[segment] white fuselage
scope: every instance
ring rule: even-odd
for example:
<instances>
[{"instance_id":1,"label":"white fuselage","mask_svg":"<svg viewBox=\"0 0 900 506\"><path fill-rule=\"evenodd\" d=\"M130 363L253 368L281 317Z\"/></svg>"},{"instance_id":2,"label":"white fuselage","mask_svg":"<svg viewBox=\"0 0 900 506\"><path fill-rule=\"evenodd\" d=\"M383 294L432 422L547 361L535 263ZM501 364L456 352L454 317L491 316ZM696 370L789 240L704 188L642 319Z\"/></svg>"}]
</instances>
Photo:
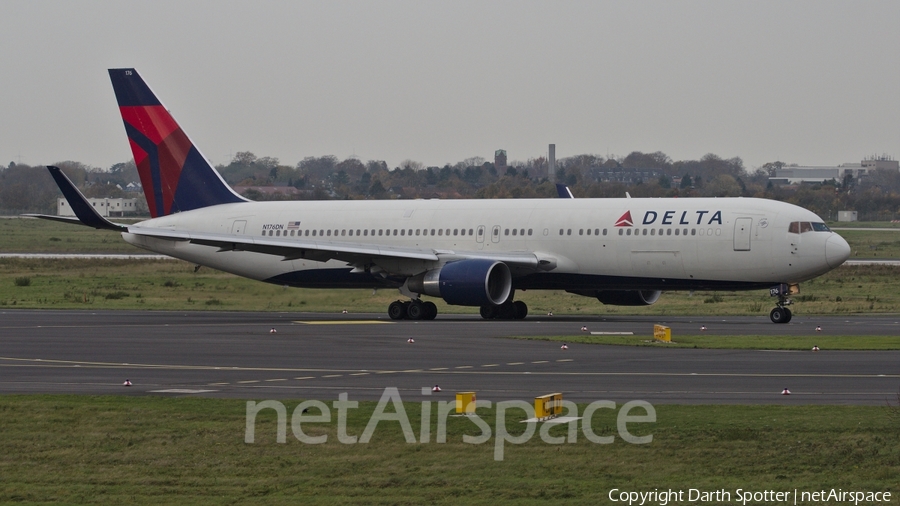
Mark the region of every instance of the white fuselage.
<instances>
[{"instance_id":1,"label":"white fuselage","mask_svg":"<svg viewBox=\"0 0 900 506\"><path fill-rule=\"evenodd\" d=\"M219 205L153 219L137 224L143 227L226 235L256 240L399 247L436 252L447 258L470 253L489 258L493 255L532 253L548 266L536 272L513 271L515 285L521 288L601 289L647 289L758 288L780 283L797 283L820 275L840 265L849 255L849 247L841 237L827 229L794 234L788 230L792 222L822 223L821 219L810 211L782 202L751 198L697 198L653 199L623 199L418 200L251 202ZM334 260L324 262L243 251L223 251L219 248L125 233L125 239L136 246L254 279L290 285L323 287L384 286L383 279L370 274L377 271L399 280L439 266L441 261L377 258L365 267Z\"/></svg>"}]
</instances>

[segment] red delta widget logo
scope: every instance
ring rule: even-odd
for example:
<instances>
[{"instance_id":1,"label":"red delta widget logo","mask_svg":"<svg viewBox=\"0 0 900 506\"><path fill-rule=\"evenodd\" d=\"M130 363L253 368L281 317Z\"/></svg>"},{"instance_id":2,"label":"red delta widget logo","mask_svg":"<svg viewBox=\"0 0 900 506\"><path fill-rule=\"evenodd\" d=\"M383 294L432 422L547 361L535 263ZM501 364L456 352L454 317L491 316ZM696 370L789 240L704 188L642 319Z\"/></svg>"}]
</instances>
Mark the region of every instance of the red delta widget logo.
<instances>
[{"instance_id":1,"label":"red delta widget logo","mask_svg":"<svg viewBox=\"0 0 900 506\"><path fill-rule=\"evenodd\" d=\"M679 211L663 211L661 219L659 212L650 210L645 212L641 225L650 225L654 224L659 220L662 225L705 225L717 224L722 225L722 213L720 209L714 212L708 210L686 211L681 211L680 215L676 216ZM615 223L614 227L633 227L634 223L629 209Z\"/></svg>"}]
</instances>

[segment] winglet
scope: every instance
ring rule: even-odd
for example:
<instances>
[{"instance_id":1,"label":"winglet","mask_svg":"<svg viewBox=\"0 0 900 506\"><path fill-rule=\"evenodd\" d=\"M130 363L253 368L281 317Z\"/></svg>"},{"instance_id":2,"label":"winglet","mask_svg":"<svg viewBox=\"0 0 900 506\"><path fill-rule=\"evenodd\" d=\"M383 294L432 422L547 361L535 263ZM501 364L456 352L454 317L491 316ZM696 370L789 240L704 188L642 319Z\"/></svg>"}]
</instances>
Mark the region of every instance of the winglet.
<instances>
[{"instance_id":1,"label":"winglet","mask_svg":"<svg viewBox=\"0 0 900 506\"><path fill-rule=\"evenodd\" d=\"M47 166L48 170L79 220L76 221L70 218L57 216L33 214L25 215L28 216L70 223L78 223L98 229L113 230L123 232L128 230L126 226L113 223L101 216L75 186L67 176L62 172L60 168L53 166Z\"/></svg>"},{"instance_id":2,"label":"winglet","mask_svg":"<svg viewBox=\"0 0 900 506\"><path fill-rule=\"evenodd\" d=\"M570 190L566 185L557 183L556 186L559 198L573 199L574 197Z\"/></svg>"}]
</instances>

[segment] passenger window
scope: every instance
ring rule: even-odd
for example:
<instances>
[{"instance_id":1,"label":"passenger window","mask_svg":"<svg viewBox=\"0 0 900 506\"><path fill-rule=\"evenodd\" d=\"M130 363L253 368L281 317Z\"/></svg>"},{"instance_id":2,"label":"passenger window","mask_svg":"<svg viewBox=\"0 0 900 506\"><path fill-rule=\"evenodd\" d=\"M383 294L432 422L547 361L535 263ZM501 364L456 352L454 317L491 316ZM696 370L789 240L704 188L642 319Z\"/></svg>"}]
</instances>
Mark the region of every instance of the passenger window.
<instances>
[{"instance_id":1,"label":"passenger window","mask_svg":"<svg viewBox=\"0 0 900 506\"><path fill-rule=\"evenodd\" d=\"M642 234L642 235L646 236L648 233L647 229L643 229Z\"/></svg>"},{"instance_id":2,"label":"passenger window","mask_svg":"<svg viewBox=\"0 0 900 506\"><path fill-rule=\"evenodd\" d=\"M528 229L528 235L531 236L533 232L533 229Z\"/></svg>"},{"instance_id":3,"label":"passenger window","mask_svg":"<svg viewBox=\"0 0 900 506\"><path fill-rule=\"evenodd\" d=\"M456 236L458 235L458 229L453 229L453 235Z\"/></svg>"},{"instance_id":4,"label":"passenger window","mask_svg":"<svg viewBox=\"0 0 900 506\"><path fill-rule=\"evenodd\" d=\"M515 236L517 235L517 229L513 229L512 231L512 235Z\"/></svg>"},{"instance_id":5,"label":"passenger window","mask_svg":"<svg viewBox=\"0 0 900 506\"><path fill-rule=\"evenodd\" d=\"M571 236L572 232L572 229L567 229L567 235Z\"/></svg>"},{"instance_id":6,"label":"passenger window","mask_svg":"<svg viewBox=\"0 0 900 506\"><path fill-rule=\"evenodd\" d=\"M266 235L266 231L264 230L263 230L261 235L264 236Z\"/></svg>"},{"instance_id":7,"label":"passenger window","mask_svg":"<svg viewBox=\"0 0 900 506\"><path fill-rule=\"evenodd\" d=\"M579 229L579 235L584 235L584 229Z\"/></svg>"},{"instance_id":8,"label":"passenger window","mask_svg":"<svg viewBox=\"0 0 900 506\"><path fill-rule=\"evenodd\" d=\"M679 229L675 229L675 235L678 236L680 232L680 230Z\"/></svg>"},{"instance_id":9,"label":"passenger window","mask_svg":"<svg viewBox=\"0 0 900 506\"><path fill-rule=\"evenodd\" d=\"M468 234L469 235L471 236L474 235L474 231L473 229L469 229Z\"/></svg>"},{"instance_id":10,"label":"passenger window","mask_svg":"<svg viewBox=\"0 0 900 506\"><path fill-rule=\"evenodd\" d=\"M606 236L607 234L607 229L603 229L603 235Z\"/></svg>"},{"instance_id":11,"label":"passenger window","mask_svg":"<svg viewBox=\"0 0 900 506\"><path fill-rule=\"evenodd\" d=\"M666 229L666 234L667 236L671 236L672 234L672 229Z\"/></svg>"},{"instance_id":12,"label":"passenger window","mask_svg":"<svg viewBox=\"0 0 900 506\"><path fill-rule=\"evenodd\" d=\"M400 235L403 236L405 236L405 230L401 229L400 231Z\"/></svg>"},{"instance_id":13,"label":"passenger window","mask_svg":"<svg viewBox=\"0 0 900 506\"><path fill-rule=\"evenodd\" d=\"M696 235L696 229L691 229L691 235L694 236Z\"/></svg>"},{"instance_id":14,"label":"passenger window","mask_svg":"<svg viewBox=\"0 0 900 506\"><path fill-rule=\"evenodd\" d=\"M632 231L631 229L627 229L626 234L628 236L630 236Z\"/></svg>"},{"instance_id":15,"label":"passenger window","mask_svg":"<svg viewBox=\"0 0 900 506\"><path fill-rule=\"evenodd\" d=\"M505 229L504 234L506 236L508 236L510 232L510 230L509 229Z\"/></svg>"},{"instance_id":16,"label":"passenger window","mask_svg":"<svg viewBox=\"0 0 900 506\"><path fill-rule=\"evenodd\" d=\"M618 232L620 236L624 234L624 230L625 229L619 228L619 232Z\"/></svg>"},{"instance_id":17,"label":"passenger window","mask_svg":"<svg viewBox=\"0 0 900 506\"><path fill-rule=\"evenodd\" d=\"M559 234L561 237L564 233L564 230L562 229L559 230Z\"/></svg>"},{"instance_id":18,"label":"passenger window","mask_svg":"<svg viewBox=\"0 0 900 506\"><path fill-rule=\"evenodd\" d=\"M651 236L655 236L655 229L650 229L650 234Z\"/></svg>"},{"instance_id":19,"label":"passenger window","mask_svg":"<svg viewBox=\"0 0 900 506\"><path fill-rule=\"evenodd\" d=\"M590 236L592 231L590 230L592 229L587 229L587 235Z\"/></svg>"},{"instance_id":20,"label":"passenger window","mask_svg":"<svg viewBox=\"0 0 900 506\"><path fill-rule=\"evenodd\" d=\"M346 230L341 230L341 236L345 236L346 234Z\"/></svg>"}]
</instances>

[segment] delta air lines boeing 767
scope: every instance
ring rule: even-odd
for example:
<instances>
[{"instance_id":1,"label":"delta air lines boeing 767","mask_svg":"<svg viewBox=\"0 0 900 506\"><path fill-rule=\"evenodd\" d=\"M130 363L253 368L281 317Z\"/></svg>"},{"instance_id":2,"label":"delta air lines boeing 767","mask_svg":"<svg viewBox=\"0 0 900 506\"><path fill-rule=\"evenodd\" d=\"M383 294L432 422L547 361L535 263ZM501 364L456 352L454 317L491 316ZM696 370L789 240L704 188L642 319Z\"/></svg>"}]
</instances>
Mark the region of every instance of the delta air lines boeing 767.
<instances>
[{"instance_id":1,"label":"delta air lines boeing 767","mask_svg":"<svg viewBox=\"0 0 900 506\"><path fill-rule=\"evenodd\" d=\"M310 201L251 202L234 192L205 158L134 69L110 69L110 76L152 218L132 225L114 224L97 213L58 167L48 168L78 217L39 216L118 231L127 242L144 249L265 282L307 288L397 288L404 298L389 305L388 312L392 319L434 319L437 306L421 296L440 298L449 304L479 307L483 318L525 318L528 306L514 298L517 290L562 290L617 305L650 305L667 290L741 290L768 289L777 301L769 316L775 324L791 321L790 298L799 284L840 266L851 255L848 243L811 211L783 202L752 198L678 198L451 200Z\"/></svg>"}]
</instances>

